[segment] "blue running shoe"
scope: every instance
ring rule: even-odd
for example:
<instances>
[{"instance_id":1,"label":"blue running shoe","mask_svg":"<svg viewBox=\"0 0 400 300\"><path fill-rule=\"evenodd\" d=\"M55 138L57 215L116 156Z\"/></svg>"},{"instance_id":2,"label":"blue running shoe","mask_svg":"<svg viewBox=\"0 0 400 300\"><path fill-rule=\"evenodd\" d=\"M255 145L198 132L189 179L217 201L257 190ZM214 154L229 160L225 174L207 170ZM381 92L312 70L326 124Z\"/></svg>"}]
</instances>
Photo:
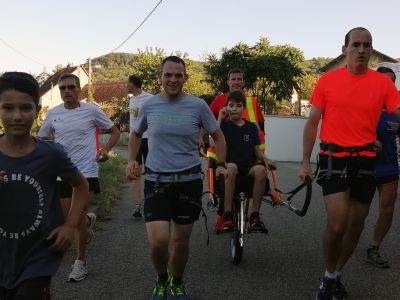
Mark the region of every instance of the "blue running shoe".
<instances>
[{"instance_id":1,"label":"blue running shoe","mask_svg":"<svg viewBox=\"0 0 400 300\"><path fill-rule=\"evenodd\" d=\"M171 281L170 287L171 295L173 300L187 300L189 299L186 293L185 287L184 287L183 283L178 285L179 284L173 284Z\"/></svg>"},{"instance_id":2,"label":"blue running shoe","mask_svg":"<svg viewBox=\"0 0 400 300\"><path fill-rule=\"evenodd\" d=\"M167 291L168 287L171 282L172 278L172 277L168 272L168 277L166 281L161 283L157 281L156 280L155 288L154 288L151 300L167 300Z\"/></svg>"}]
</instances>

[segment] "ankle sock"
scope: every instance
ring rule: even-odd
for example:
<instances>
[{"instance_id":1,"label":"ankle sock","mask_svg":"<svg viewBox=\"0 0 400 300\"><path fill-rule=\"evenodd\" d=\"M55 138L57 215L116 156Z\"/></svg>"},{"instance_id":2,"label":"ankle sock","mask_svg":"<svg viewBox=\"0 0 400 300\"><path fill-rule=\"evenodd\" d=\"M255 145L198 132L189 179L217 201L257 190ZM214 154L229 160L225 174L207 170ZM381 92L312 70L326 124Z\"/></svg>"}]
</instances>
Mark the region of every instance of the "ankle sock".
<instances>
[{"instance_id":1,"label":"ankle sock","mask_svg":"<svg viewBox=\"0 0 400 300\"><path fill-rule=\"evenodd\" d=\"M327 271L325 271L324 277L331 279L336 279L336 273L337 272L331 273Z\"/></svg>"}]
</instances>

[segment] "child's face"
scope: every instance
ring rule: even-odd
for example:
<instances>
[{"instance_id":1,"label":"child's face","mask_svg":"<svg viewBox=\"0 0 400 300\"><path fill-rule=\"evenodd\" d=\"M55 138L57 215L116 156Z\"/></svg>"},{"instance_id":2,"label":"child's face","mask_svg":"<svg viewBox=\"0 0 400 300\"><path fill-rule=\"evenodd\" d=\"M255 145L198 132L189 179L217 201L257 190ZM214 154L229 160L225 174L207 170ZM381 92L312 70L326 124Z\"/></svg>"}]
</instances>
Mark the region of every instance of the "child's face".
<instances>
[{"instance_id":1,"label":"child's face","mask_svg":"<svg viewBox=\"0 0 400 300\"><path fill-rule=\"evenodd\" d=\"M0 95L0 119L7 135L22 136L30 134L31 127L41 107L37 107L34 102L33 97L28 94L24 93L14 90L7 90Z\"/></svg>"},{"instance_id":2,"label":"child's face","mask_svg":"<svg viewBox=\"0 0 400 300\"><path fill-rule=\"evenodd\" d=\"M242 114L244 110L244 105L241 103L234 102L232 101L228 101L227 106L227 111L229 115L232 120L237 120L241 119Z\"/></svg>"}]
</instances>

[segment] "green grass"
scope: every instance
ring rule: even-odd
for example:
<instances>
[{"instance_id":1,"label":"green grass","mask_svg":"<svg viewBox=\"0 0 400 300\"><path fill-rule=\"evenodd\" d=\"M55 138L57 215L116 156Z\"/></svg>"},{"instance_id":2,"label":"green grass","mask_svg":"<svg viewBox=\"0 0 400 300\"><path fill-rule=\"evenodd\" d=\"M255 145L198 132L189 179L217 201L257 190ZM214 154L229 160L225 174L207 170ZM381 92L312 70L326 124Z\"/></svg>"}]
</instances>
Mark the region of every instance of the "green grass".
<instances>
[{"instance_id":1,"label":"green grass","mask_svg":"<svg viewBox=\"0 0 400 300\"><path fill-rule=\"evenodd\" d=\"M111 211L112 205L118 201L122 196L123 185L128 182L125 175L126 159L120 156L114 152L110 152L108 161L99 164L100 167L99 172L99 177L101 192L93 197L92 205L98 207L96 212L99 218L100 219L104 219L109 216Z\"/></svg>"}]
</instances>

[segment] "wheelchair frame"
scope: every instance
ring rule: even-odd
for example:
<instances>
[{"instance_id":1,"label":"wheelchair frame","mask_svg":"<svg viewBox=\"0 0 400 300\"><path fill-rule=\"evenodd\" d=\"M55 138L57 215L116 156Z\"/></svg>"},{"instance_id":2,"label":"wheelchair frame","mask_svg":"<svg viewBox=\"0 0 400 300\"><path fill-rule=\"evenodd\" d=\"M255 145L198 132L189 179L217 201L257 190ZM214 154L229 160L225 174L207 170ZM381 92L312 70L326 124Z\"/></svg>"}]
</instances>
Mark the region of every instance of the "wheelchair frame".
<instances>
[{"instance_id":1,"label":"wheelchair frame","mask_svg":"<svg viewBox=\"0 0 400 300\"><path fill-rule=\"evenodd\" d=\"M312 181L310 177L307 177L304 183L289 192L283 192L278 189L278 182L276 172L276 170L270 170L272 177L273 189L269 188L269 192L263 197L263 201L275 207L278 206L282 206L287 208L295 213L299 216L305 216L307 212L311 199L312 189ZM251 197L247 196L242 190L234 196L233 207L232 211L234 228L230 242L231 258L233 264L237 265L242 261L244 241L246 233L255 232L268 234L267 230L263 230L259 231L246 229L246 224L248 221L248 210ZM214 182L215 169L209 159L207 173L210 199L207 204L208 207L217 208L218 214L222 214L224 210L223 206L224 198L224 179L223 175L219 175L218 181L219 183L219 193L216 193ZM302 208L300 209L293 205L292 200L293 196L306 186L306 197ZM282 194L290 195L285 200L282 196Z\"/></svg>"}]
</instances>

